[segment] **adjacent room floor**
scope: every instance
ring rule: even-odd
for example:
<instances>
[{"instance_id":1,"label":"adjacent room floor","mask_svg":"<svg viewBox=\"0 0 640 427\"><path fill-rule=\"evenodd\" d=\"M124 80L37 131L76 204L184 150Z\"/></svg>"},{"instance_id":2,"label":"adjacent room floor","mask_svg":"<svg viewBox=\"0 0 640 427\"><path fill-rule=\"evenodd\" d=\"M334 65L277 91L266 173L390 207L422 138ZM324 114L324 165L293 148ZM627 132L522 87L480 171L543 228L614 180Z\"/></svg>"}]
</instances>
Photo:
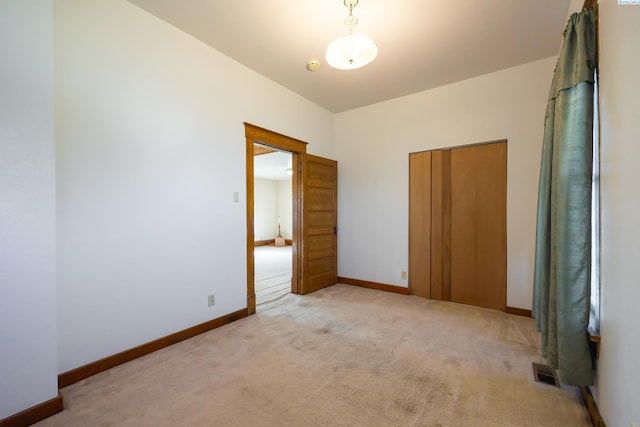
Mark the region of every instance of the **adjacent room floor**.
<instances>
[{"instance_id":1,"label":"adjacent room floor","mask_svg":"<svg viewBox=\"0 0 640 427\"><path fill-rule=\"evenodd\" d=\"M344 285L336 285L305 296L290 294L263 305L258 313L86 379L62 390L65 402L65 411L37 424L41 426L78 426L101 425L134 426L368 426L589 426L588 417L573 388L559 388L535 382L532 375L531 362L542 362L534 320L488 309Z\"/></svg>"},{"instance_id":2,"label":"adjacent room floor","mask_svg":"<svg viewBox=\"0 0 640 427\"><path fill-rule=\"evenodd\" d=\"M291 291L292 266L292 246L285 246L281 247L271 246L257 246L254 250L255 282L256 304L259 305L279 298L287 294Z\"/></svg>"}]
</instances>

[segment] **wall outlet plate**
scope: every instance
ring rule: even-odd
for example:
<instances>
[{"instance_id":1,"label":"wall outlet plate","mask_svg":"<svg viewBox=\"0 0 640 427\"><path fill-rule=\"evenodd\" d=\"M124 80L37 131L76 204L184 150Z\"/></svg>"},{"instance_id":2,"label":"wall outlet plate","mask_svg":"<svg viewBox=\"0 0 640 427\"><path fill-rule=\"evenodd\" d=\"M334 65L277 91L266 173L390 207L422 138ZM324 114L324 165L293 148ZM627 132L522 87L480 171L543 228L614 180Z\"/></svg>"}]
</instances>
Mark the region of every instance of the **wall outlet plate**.
<instances>
[{"instance_id":1,"label":"wall outlet plate","mask_svg":"<svg viewBox=\"0 0 640 427\"><path fill-rule=\"evenodd\" d=\"M208 306L210 307L215 305L215 296L216 295L212 294L208 296Z\"/></svg>"}]
</instances>

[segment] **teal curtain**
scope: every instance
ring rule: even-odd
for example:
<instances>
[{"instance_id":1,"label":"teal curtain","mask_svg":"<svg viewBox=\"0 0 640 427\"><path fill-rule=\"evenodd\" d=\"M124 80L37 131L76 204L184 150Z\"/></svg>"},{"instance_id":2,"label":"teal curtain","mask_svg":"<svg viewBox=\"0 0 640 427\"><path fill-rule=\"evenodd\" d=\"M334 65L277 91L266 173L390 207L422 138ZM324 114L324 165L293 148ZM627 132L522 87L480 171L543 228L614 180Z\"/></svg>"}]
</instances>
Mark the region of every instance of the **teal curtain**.
<instances>
[{"instance_id":1,"label":"teal curtain","mask_svg":"<svg viewBox=\"0 0 640 427\"><path fill-rule=\"evenodd\" d=\"M553 79L546 112L538 200L535 271L534 276L533 315L542 338L542 352L551 366L557 369L561 383L569 385L589 385L593 383L592 363L587 334L590 306L591 202L592 167L594 74L596 63L596 30L594 9L587 9L571 16L563 35L563 42Z\"/></svg>"}]
</instances>

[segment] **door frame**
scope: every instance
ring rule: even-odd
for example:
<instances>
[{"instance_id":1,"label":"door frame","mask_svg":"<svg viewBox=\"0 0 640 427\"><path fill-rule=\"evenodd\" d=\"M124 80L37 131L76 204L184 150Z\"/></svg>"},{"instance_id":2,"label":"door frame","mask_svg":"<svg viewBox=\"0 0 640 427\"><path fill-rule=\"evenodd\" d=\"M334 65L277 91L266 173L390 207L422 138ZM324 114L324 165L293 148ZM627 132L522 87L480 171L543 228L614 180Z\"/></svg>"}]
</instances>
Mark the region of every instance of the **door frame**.
<instances>
[{"instance_id":1,"label":"door frame","mask_svg":"<svg viewBox=\"0 0 640 427\"><path fill-rule=\"evenodd\" d=\"M302 257L302 164L308 143L244 122L246 145L246 193L247 259L247 310L249 315L254 314L256 310L255 289L254 234L254 144L257 143L291 153L292 157L292 279L291 292L298 294L301 290L299 285Z\"/></svg>"}]
</instances>

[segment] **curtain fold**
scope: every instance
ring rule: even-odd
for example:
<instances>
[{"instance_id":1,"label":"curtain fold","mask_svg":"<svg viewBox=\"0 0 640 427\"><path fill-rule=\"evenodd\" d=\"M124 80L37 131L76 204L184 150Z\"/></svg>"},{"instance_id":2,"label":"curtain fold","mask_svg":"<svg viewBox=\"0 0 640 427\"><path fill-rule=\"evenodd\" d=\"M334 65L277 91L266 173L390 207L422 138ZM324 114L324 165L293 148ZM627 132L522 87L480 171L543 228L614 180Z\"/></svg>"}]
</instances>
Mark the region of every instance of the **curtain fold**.
<instances>
[{"instance_id":1,"label":"curtain fold","mask_svg":"<svg viewBox=\"0 0 640 427\"><path fill-rule=\"evenodd\" d=\"M532 312L542 339L542 352L552 367L557 369L562 383L569 385L591 385L594 381L587 333L590 305L591 201L594 73L596 65L596 38L595 11L590 9L571 15L563 36L563 42L551 87L546 113L539 187L533 305Z\"/></svg>"}]
</instances>

